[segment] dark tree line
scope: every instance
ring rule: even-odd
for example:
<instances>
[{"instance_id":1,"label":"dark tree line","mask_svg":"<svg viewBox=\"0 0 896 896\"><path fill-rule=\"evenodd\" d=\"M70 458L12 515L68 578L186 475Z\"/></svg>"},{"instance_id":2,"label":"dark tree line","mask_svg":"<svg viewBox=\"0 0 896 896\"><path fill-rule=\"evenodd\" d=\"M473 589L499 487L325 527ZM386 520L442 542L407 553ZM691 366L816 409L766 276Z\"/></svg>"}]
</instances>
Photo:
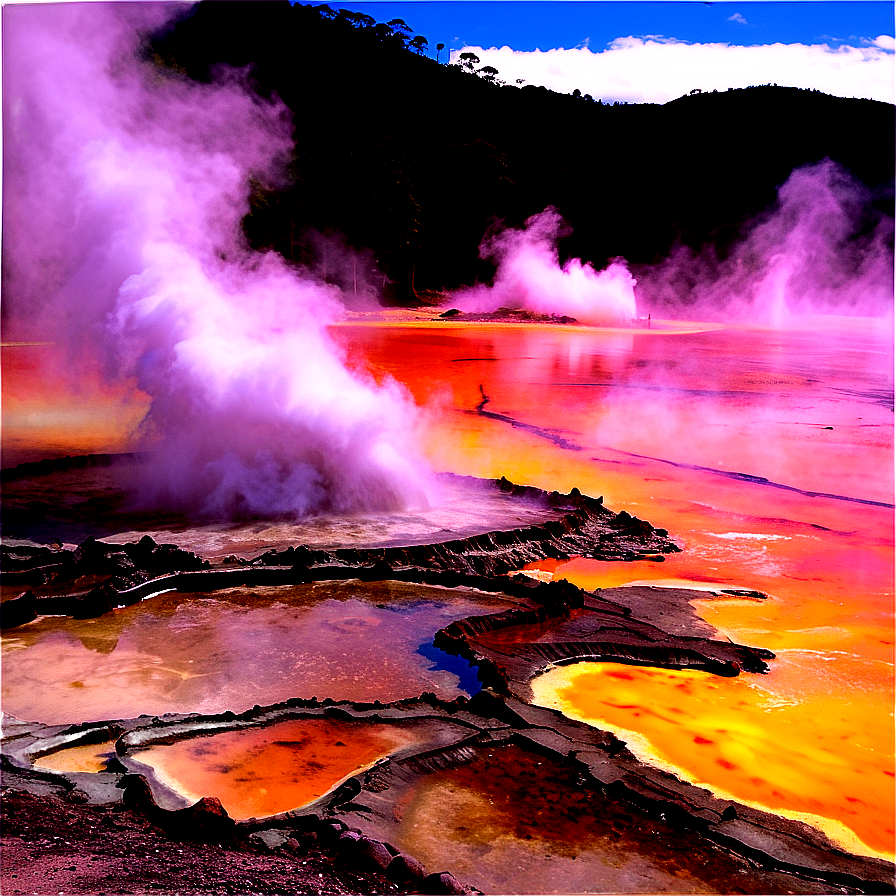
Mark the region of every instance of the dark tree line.
<instances>
[{"instance_id":1,"label":"dark tree line","mask_svg":"<svg viewBox=\"0 0 896 896\"><path fill-rule=\"evenodd\" d=\"M817 92L772 86L686 96L665 105L606 104L529 85L504 85L496 72L479 72L466 65L445 65L423 54L429 43L400 20L382 24L360 14L271 0L240 2L205 0L148 43L147 54L157 63L206 81L218 63L248 68L259 92L278 94L295 115L296 132L291 185L276 192L255 184L252 211L244 225L253 246L274 249L294 260L320 266L320 235L332 235L365 255L380 273L392 302L415 303L419 291L448 289L489 277L493 269L477 255L484 232L501 220L514 227L549 205L557 207L573 229L560 250L600 266L620 255L636 265L660 259L677 243L695 246L714 240L723 250L744 222L768 206L794 167L832 157L877 193L882 210L893 209L894 107L884 103L831 97Z\"/></svg>"}]
</instances>

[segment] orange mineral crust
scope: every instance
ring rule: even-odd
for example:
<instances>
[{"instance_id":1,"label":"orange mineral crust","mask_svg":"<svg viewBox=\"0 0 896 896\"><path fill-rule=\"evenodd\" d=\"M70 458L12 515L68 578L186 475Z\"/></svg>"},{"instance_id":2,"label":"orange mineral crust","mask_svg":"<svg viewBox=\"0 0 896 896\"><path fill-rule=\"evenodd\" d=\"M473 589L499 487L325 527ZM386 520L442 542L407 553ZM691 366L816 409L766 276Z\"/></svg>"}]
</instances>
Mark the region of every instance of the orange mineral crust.
<instances>
[{"instance_id":1,"label":"orange mineral crust","mask_svg":"<svg viewBox=\"0 0 896 896\"><path fill-rule=\"evenodd\" d=\"M684 778L728 797L810 822L852 851L894 858L893 723L879 695L863 693L851 701L820 691L805 700L782 701L775 692L764 689L762 680L743 675L729 679L690 670L667 670L606 663L583 663L550 671L533 683L536 702L561 709L565 714L618 733L641 759L664 765Z\"/></svg>"},{"instance_id":2,"label":"orange mineral crust","mask_svg":"<svg viewBox=\"0 0 896 896\"><path fill-rule=\"evenodd\" d=\"M872 320L832 318L792 331L755 328L621 330L483 324L341 328L339 335L361 358L396 377L428 408L424 442L434 467L482 476L499 476L563 492L575 487L668 530L683 550L659 562L605 563L582 559L533 563L528 574L592 589L639 583L695 588L695 611L733 641L776 651L769 674L758 678L688 680L694 707L679 688L655 691L665 672L631 671L626 703L635 707L614 723L649 740L651 753L715 789L771 807L828 818L831 831L843 824L868 850L893 855L894 565L893 328ZM744 750L734 722L714 725L722 688L735 721L762 735L760 755L777 777L761 784L715 761ZM606 712L586 704L597 673L567 669L550 673L566 710L599 724L611 722ZM712 595L724 589L752 589L769 595L766 601ZM805 749L776 765L777 745L795 742ZM692 727L682 726L682 714L671 707L695 717Z\"/></svg>"},{"instance_id":3,"label":"orange mineral crust","mask_svg":"<svg viewBox=\"0 0 896 896\"><path fill-rule=\"evenodd\" d=\"M192 802L208 795L217 796L231 817L242 819L272 815L308 804L326 793L345 779L414 741L413 733L401 726L316 719L280 722L267 727L238 730L156 746L135 753L135 758L152 767L161 781Z\"/></svg>"}]
</instances>

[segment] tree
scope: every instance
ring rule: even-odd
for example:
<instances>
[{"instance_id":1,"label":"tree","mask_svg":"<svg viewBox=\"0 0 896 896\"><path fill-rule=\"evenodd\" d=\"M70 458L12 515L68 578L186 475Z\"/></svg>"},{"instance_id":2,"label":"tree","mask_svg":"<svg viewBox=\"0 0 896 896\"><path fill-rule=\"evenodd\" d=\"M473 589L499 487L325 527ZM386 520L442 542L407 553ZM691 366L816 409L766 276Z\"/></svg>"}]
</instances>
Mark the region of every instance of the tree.
<instances>
[{"instance_id":1,"label":"tree","mask_svg":"<svg viewBox=\"0 0 896 896\"><path fill-rule=\"evenodd\" d=\"M394 31L402 33L409 36L413 33L413 29L401 18L395 18L387 23Z\"/></svg>"},{"instance_id":2,"label":"tree","mask_svg":"<svg viewBox=\"0 0 896 896\"><path fill-rule=\"evenodd\" d=\"M437 62L439 62L439 56L440 52L444 49L444 43L437 43L436 47L437 57Z\"/></svg>"},{"instance_id":3,"label":"tree","mask_svg":"<svg viewBox=\"0 0 896 896\"><path fill-rule=\"evenodd\" d=\"M471 73L474 69L474 66L478 65L480 61L479 57L475 54L471 52L460 53L460 66Z\"/></svg>"},{"instance_id":4,"label":"tree","mask_svg":"<svg viewBox=\"0 0 896 896\"><path fill-rule=\"evenodd\" d=\"M394 40L398 37L388 25L380 23L376 25L372 28L372 34L380 41Z\"/></svg>"},{"instance_id":5,"label":"tree","mask_svg":"<svg viewBox=\"0 0 896 896\"><path fill-rule=\"evenodd\" d=\"M337 13L338 17L346 21L354 28L373 27L376 23L375 19L368 15L343 9L341 9Z\"/></svg>"},{"instance_id":6,"label":"tree","mask_svg":"<svg viewBox=\"0 0 896 896\"><path fill-rule=\"evenodd\" d=\"M409 44L420 56L428 47L428 41L423 35L417 35L412 39L410 40Z\"/></svg>"},{"instance_id":7,"label":"tree","mask_svg":"<svg viewBox=\"0 0 896 896\"><path fill-rule=\"evenodd\" d=\"M487 65L479 69L478 72L484 80L494 84L497 80L498 70L492 66Z\"/></svg>"}]
</instances>

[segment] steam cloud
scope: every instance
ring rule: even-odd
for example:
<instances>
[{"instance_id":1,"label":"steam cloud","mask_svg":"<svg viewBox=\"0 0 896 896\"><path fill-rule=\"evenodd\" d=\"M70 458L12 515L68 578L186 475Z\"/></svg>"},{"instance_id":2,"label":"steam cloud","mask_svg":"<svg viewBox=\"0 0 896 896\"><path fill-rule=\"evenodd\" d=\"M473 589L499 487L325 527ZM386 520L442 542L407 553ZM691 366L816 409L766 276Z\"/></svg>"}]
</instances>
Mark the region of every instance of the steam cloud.
<instances>
[{"instance_id":1,"label":"steam cloud","mask_svg":"<svg viewBox=\"0 0 896 896\"><path fill-rule=\"evenodd\" d=\"M876 196L828 158L818 163L795 170L779 190L776 205L757 219L723 255L716 244L696 250L682 245L658 266L637 268L639 305L644 309L676 316L683 314L701 319L741 320L783 327L805 314L832 313L893 318L893 216L882 209L890 203L886 196Z\"/></svg>"},{"instance_id":2,"label":"steam cloud","mask_svg":"<svg viewBox=\"0 0 896 896\"><path fill-rule=\"evenodd\" d=\"M618 260L602 271L596 271L590 264L571 258L564 266L560 265L557 241L563 234L563 220L555 209L550 208L528 219L523 229L506 229L484 241L479 252L482 256L496 260L498 265L492 287L482 285L455 293L451 302L464 311L487 312L503 307L521 308L540 313L572 316L584 323L596 325L628 324L636 315L634 281L623 259Z\"/></svg>"},{"instance_id":3,"label":"steam cloud","mask_svg":"<svg viewBox=\"0 0 896 896\"><path fill-rule=\"evenodd\" d=\"M285 107L248 92L239 73L223 70L213 86L162 73L139 58L140 31L159 26L180 7L162 4L19 4L4 7L4 119L5 157L4 234L5 325L21 335L57 340L68 349L71 361L99 353L109 374L133 378L152 400L141 434L156 458L142 486L143 497L156 504L213 517L302 515L323 511L386 510L424 501L422 475L395 446L406 442L414 411L398 384L379 384L347 367L325 329L342 311L338 291L287 265L280 256L250 252L242 237L241 220L248 211L250 181L276 186L291 146L292 123Z\"/></svg>"}]
</instances>

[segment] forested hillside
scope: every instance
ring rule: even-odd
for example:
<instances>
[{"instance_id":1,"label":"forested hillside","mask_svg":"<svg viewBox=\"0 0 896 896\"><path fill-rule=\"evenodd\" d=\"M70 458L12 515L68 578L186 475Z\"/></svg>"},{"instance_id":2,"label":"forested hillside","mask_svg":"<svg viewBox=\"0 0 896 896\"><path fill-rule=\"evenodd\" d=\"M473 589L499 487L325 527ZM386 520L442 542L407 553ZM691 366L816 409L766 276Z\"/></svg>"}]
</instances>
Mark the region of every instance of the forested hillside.
<instances>
[{"instance_id":1,"label":"forested hillside","mask_svg":"<svg viewBox=\"0 0 896 896\"><path fill-rule=\"evenodd\" d=\"M622 255L633 265L653 263L679 242L694 246L713 240L723 252L742 224L773 203L777 190L794 168L830 157L873 190L879 210L893 209L894 106L869 100L836 98L816 92L773 86L689 95L664 105L620 105L500 81L500 73L453 66L422 53L427 43L393 21L393 27L354 13L268 0L261 2L202 2L165 33L154 35L146 51L156 63L207 80L220 62L248 69L260 93L276 93L295 114L295 153L287 187L256 184L246 231L254 246L274 248L289 258L308 263L345 285L345 277L375 276L390 302L413 303L422 291L448 289L490 277L490 264L477 256L485 230L501 221L514 226L550 205L556 206L572 228L560 251L603 266L608 259ZM357 251L350 274L330 262L340 243ZM428 35L432 47L447 36Z\"/></svg>"}]
</instances>

